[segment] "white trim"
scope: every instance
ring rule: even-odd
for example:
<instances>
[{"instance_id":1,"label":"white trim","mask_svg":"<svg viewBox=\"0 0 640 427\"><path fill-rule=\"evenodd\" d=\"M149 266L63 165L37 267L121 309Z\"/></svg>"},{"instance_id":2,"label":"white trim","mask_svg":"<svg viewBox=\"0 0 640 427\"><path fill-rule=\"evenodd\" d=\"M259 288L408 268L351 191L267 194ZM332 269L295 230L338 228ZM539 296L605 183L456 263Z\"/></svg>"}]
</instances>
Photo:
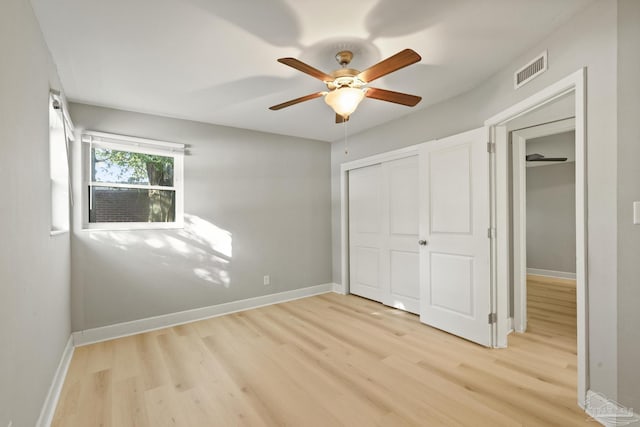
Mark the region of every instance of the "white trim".
<instances>
[{"instance_id":1,"label":"white trim","mask_svg":"<svg viewBox=\"0 0 640 427\"><path fill-rule=\"evenodd\" d=\"M566 94L574 91L579 84L584 81L584 76L587 70L583 68L571 74L522 101L517 103L512 106L493 116L485 121L485 126L503 125L507 122L524 115L538 108L543 105L561 97ZM578 121L578 117L576 113L576 122Z\"/></svg>"},{"instance_id":2,"label":"white trim","mask_svg":"<svg viewBox=\"0 0 640 427\"><path fill-rule=\"evenodd\" d=\"M514 134L517 134L525 139L530 139L543 137L568 132L574 130L576 121L574 117L565 119L539 125L529 127L514 131Z\"/></svg>"},{"instance_id":3,"label":"white trim","mask_svg":"<svg viewBox=\"0 0 640 427\"><path fill-rule=\"evenodd\" d=\"M512 317L508 317L507 320L507 327L508 331L507 334L510 334L514 332L514 326L513 328L514 322L514 318Z\"/></svg>"},{"instance_id":4,"label":"white trim","mask_svg":"<svg viewBox=\"0 0 640 427\"><path fill-rule=\"evenodd\" d=\"M142 222L123 222L101 223L86 223L80 231L85 232L116 231L126 231L149 230L156 230L179 229L184 228L184 222L182 218L179 221L162 223L158 222L140 223Z\"/></svg>"},{"instance_id":5,"label":"white trim","mask_svg":"<svg viewBox=\"0 0 640 427\"><path fill-rule=\"evenodd\" d=\"M497 321L492 326L492 343L495 348L504 348L508 347L507 336L508 328L506 320L509 309L509 290L508 286L503 290L507 292L500 292L503 288L498 288L498 284L509 282L509 247L500 244L500 237L508 237L509 229L507 218L501 214L502 195L499 190L496 182L496 178L507 173L507 161L508 154L506 150L498 150L498 142L506 138L506 127L497 128L491 125L486 132L492 145L492 149L489 155L490 159L490 224L495 233L492 233L490 241L491 249L491 282L492 312L497 314Z\"/></svg>"},{"instance_id":6,"label":"white trim","mask_svg":"<svg viewBox=\"0 0 640 427\"><path fill-rule=\"evenodd\" d=\"M527 175L526 164L526 137L518 132L512 132L512 185L513 199L512 203L513 237L513 279L514 283L513 290L513 314L515 329L522 334L527 328L527 256L526 199L527 195L526 188L526 179Z\"/></svg>"},{"instance_id":7,"label":"white trim","mask_svg":"<svg viewBox=\"0 0 640 427\"><path fill-rule=\"evenodd\" d=\"M373 165L381 163L408 157L419 154L419 148L425 143L421 143L386 152L377 154L341 164L341 172Z\"/></svg>"},{"instance_id":8,"label":"white trim","mask_svg":"<svg viewBox=\"0 0 640 427\"><path fill-rule=\"evenodd\" d=\"M341 284L333 283L332 286L332 291L335 293L343 295L346 295L344 288Z\"/></svg>"},{"instance_id":9,"label":"white trim","mask_svg":"<svg viewBox=\"0 0 640 427\"><path fill-rule=\"evenodd\" d=\"M161 147L165 148L165 151L184 151L185 144L150 139L102 132L92 131L84 131L82 137L82 141L86 143L90 142L97 145L101 142L105 142L111 145L126 145L130 147L143 147L156 148Z\"/></svg>"},{"instance_id":10,"label":"white trim","mask_svg":"<svg viewBox=\"0 0 640 427\"><path fill-rule=\"evenodd\" d=\"M584 408L586 413L602 425L608 427L612 427L632 424L640 421L640 415L634 412L634 408L627 408L615 401L608 398L603 394L588 390L586 396L585 404Z\"/></svg>"},{"instance_id":11,"label":"white trim","mask_svg":"<svg viewBox=\"0 0 640 427\"><path fill-rule=\"evenodd\" d=\"M94 148L107 149L111 149L119 151L133 152L168 157L177 154L184 155L184 149L173 149L151 143L143 144L136 144L126 143L110 139L108 140L104 139L99 142L95 142L93 139L87 140L87 136L83 134L85 145L89 145Z\"/></svg>"},{"instance_id":12,"label":"white trim","mask_svg":"<svg viewBox=\"0 0 640 427\"><path fill-rule=\"evenodd\" d=\"M499 313L507 313L509 267L508 263L509 233L508 225L509 209L507 162L507 140L506 123L558 98L568 93L575 92L576 190L576 285L577 301L577 344L578 404L584 406L589 380L587 368L588 364L588 343L587 324L588 320L587 291L587 218L586 201L587 197L586 184L586 85L586 69L582 68L524 100L492 117L484 123L496 146L494 155L496 164L494 201L495 207L492 223L497 224L497 255L495 265L497 270L493 280L493 287L497 293L498 329L505 332L498 335L498 341L504 340L506 344L506 316Z\"/></svg>"},{"instance_id":13,"label":"white trim","mask_svg":"<svg viewBox=\"0 0 640 427\"><path fill-rule=\"evenodd\" d=\"M60 361L56 370L36 424L36 427L47 427L51 425L60 395L74 351L73 337L69 336L68 340L61 357Z\"/></svg>"},{"instance_id":14,"label":"white trim","mask_svg":"<svg viewBox=\"0 0 640 427\"><path fill-rule=\"evenodd\" d=\"M167 186L144 184L128 184L116 183L104 182L92 181L88 184L93 187L118 188L138 189L149 190L171 191L175 191L178 189L174 186Z\"/></svg>"},{"instance_id":15,"label":"white trim","mask_svg":"<svg viewBox=\"0 0 640 427\"><path fill-rule=\"evenodd\" d=\"M576 191L576 266L577 318L577 346L578 402L582 404L589 386L588 357L588 302L587 298L588 286L588 257L587 237L588 233L587 190L587 167L586 90L586 67L575 73L575 112L576 118L575 135L576 151L575 155Z\"/></svg>"},{"instance_id":16,"label":"white trim","mask_svg":"<svg viewBox=\"0 0 640 427\"><path fill-rule=\"evenodd\" d=\"M75 346L80 346L113 339L183 324L242 311L326 293L334 291L334 284L329 283L309 287L251 298L205 307L120 323L76 332L72 334Z\"/></svg>"},{"instance_id":17,"label":"white trim","mask_svg":"<svg viewBox=\"0 0 640 427\"><path fill-rule=\"evenodd\" d=\"M527 268L526 272L528 274L548 277L566 279L571 279L576 280L576 273L557 271L542 269L531 268Z\"/></svg>"},{"instance_id":18,"label":"white trim","mask_svg":"<svg viewBox=\"0 0 640 427\"><path fill-rule=\"evenodd\" d=\"M69 144L72 139L64 114L64 103L58 92L50 92L49 109L48 164L50 203L50 232L68 231L70 227L71 210L71 166L69 156Z\"/></svg>"},{"instance_id":19,"label":"white trim","mask_svg":"<svg viewBox=\"0 0 640 427\"><path fill-rule=\"evenodd\" d=\"M350 293L350 284L349 277L350 273L349 242L349 213L348 204L349 198L348 187L349 189L348 171L341 169L340 173L341 211L341 281L342 291L345 295Z\"/></svg>"},{"instance_id":20,"label":"white trim","mask_svg":"<svg viewBox=\"0 0 640 427\"><path fill-rule=\"evenodd\" d=\"M420 155L420 148L431 141L421 143L355 160L341 164L340 169L340 192L341 214L341 236L342 264L341 268L342 294L350 294L349 277L349 217L348 204L349 200L348 189L349 184L348 177L348 172L351 170L374 165L384 162Z\"/></svg>"}]
</instances>

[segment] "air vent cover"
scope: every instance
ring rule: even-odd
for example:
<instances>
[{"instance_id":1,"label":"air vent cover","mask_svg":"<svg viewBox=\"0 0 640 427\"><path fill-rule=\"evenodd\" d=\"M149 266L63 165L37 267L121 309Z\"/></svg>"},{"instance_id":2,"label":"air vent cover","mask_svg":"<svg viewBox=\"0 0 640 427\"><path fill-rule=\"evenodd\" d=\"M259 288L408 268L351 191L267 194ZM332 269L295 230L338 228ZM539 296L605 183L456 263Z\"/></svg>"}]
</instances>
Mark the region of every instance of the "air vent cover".
<instances>
[{"instance_id":1,"label":"air vent cover","mask_svg":"<svg viewBox=\"0 0 640 427\"><path fill-rule=\"evenodd\" d=\"M539 55L522 68L515 72L514 77L514 88L517 89L530 81L547 70L547 52L546 50Z\"/></svg>"}]
</instances>

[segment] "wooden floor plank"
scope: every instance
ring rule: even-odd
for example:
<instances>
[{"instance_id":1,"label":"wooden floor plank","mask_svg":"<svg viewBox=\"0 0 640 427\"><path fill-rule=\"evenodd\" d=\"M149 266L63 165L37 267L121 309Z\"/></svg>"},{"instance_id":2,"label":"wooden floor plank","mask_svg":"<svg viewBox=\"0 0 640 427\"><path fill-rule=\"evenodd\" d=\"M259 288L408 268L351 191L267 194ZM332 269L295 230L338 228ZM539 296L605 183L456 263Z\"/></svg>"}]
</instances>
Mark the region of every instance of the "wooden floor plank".
<instances>
[{"instance_id":1,"label":"wooden floor plank","mask_svg":"<svg viewBox=\"0 0 640 427\"><path fill-rule=\"evenodd\" d=\"M575 284L536 277L528 281L528 332L510 335L508 349L488 349L420 323L418 317L359 297L326 294L78 348L74 354L52 425L57 427L128 426L340 426L550 426L594 425L576 404Z\"/></svg>"}]
</instances>

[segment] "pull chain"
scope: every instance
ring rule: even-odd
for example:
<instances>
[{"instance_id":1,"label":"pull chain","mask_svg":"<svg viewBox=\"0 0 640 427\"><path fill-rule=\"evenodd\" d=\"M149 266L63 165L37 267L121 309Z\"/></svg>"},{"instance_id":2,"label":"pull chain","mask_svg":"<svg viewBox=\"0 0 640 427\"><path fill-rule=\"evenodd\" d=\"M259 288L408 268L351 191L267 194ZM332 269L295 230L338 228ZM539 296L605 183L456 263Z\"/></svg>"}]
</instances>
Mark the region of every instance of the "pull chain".
<instances>
[{"instance_id":1,"label":"pull chain","mask_svg":"<svg viewBox=\"0 0 640 427\"><path fill-rule=\"evenodd\" d=\"M344 153L346 157L349 153L348 150L348 134L347 130L348 120L344 120L344 144Z\"/></svg>"}]
</instances>

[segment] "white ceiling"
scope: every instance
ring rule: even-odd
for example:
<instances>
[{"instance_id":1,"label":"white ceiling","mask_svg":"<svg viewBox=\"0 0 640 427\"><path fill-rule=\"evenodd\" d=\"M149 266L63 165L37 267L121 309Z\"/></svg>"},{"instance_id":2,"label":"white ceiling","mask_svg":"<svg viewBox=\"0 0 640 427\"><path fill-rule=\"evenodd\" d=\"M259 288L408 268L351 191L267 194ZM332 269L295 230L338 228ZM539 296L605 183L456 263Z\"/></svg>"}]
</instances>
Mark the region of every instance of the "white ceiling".
<instances>
[{"instance_id":1,"label":"white ceiling","mask_svg":"<svg viewBox=\"0 0 640 427\"><path fill-rule=\"evenodd\" d=\"M351 134L373 127L467 91L504 67L593 0L354 0L350 2L332 0L32 0L36 12L68 97L80 102L281 134L332 141L344 136L344 128L334 123L334 113L320 98L277 111L268 110L269 106L325 89L321 82L275 61L280 57L292 56L326 72L339 68L333 57L337 51L347 48L356 54L351 66L361 70L405 48L412 48L422 56L421 62L378 80L372 86L423 96L417 107L411 108L371 99L364 100L347 125Z\"/></svg>"}]
</instances>

